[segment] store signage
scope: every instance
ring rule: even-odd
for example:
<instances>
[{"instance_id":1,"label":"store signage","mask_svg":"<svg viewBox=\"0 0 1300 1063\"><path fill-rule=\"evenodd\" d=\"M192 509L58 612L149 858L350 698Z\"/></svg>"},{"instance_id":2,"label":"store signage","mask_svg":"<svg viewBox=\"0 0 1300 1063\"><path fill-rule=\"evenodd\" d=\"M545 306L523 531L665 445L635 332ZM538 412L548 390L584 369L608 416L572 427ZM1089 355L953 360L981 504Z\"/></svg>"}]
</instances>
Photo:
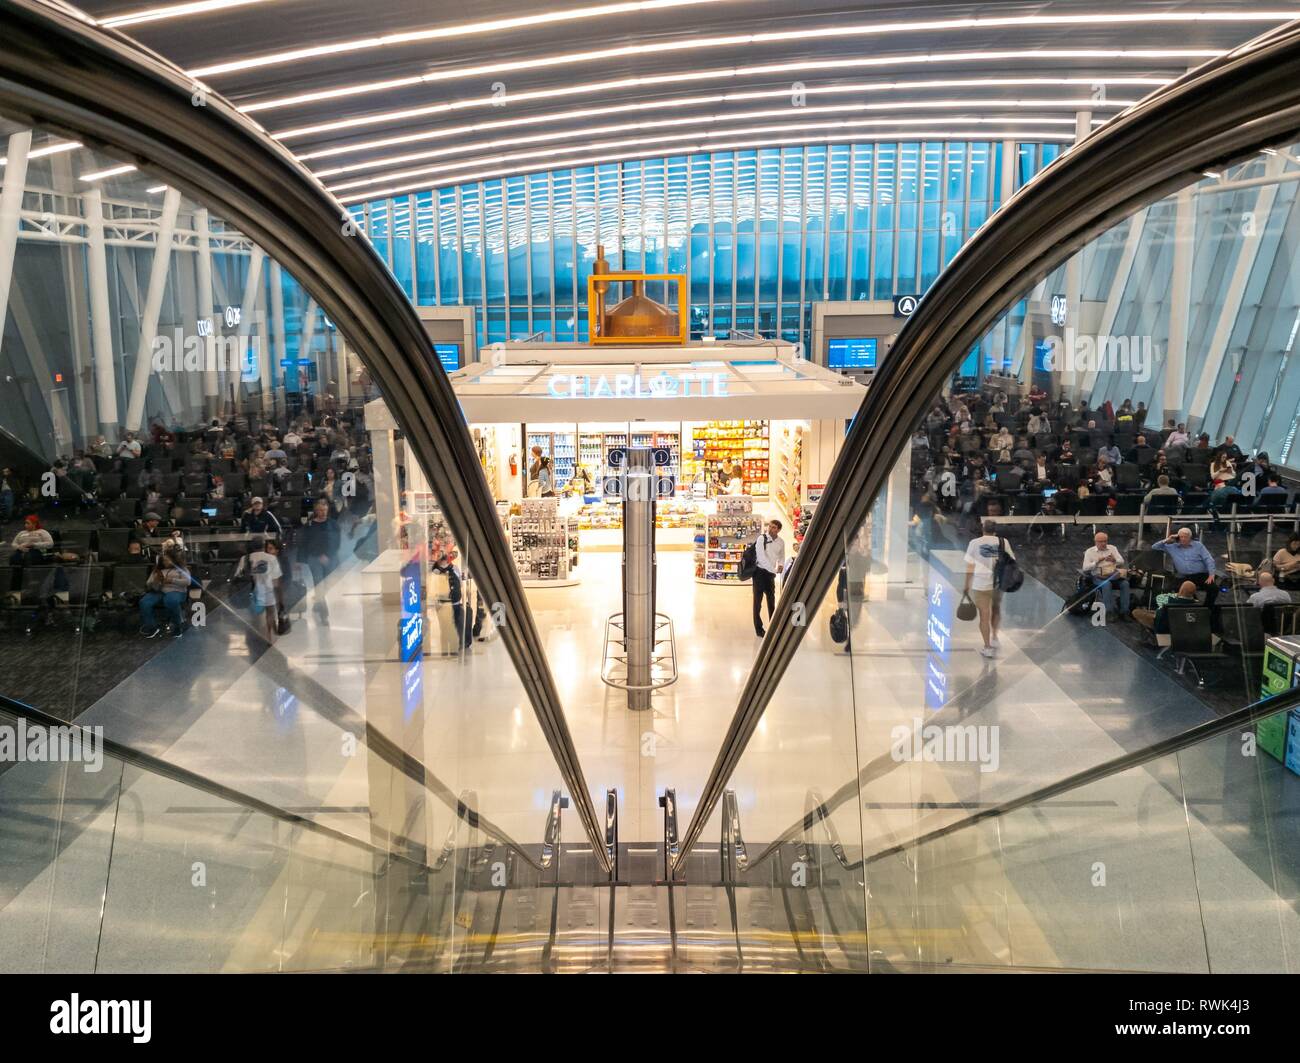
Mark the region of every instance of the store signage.
<instances>
[{"instance_id":1,"label":"store signage","mask_svg":"<svg viewBox=\"0 0 1300 1063\"><path fill-rule=\"evenodd\" d=\"M407 665L403 675L403 690L404 720L409 722L414 715L423 705L423 661L418 656Z\"/></svg>"},{"instance_id":2,"label":"store signage","mask_svg":"<svg viewBox=\"0 0 1300 1063\"><path fill-rule=\"evenodd\" d=\"M893 316L903 318L910 317L916 310L919 303L919 297L915 295L897 295L893 297Z\"/></svg>"},{"instance_id":3,"label":"store signage","mask_svg":"<svg viewBox=\"0 0 1300 1063\"><path fill-rule=\"evenodd\" d=\"M422 648L423 626L423 608L421 588L421 555L417 554L403 566L400 575L401 615L399 626L399 657L401 662L409 662L420 657Z\"/></svg>"},{"instance_id":4,"label":"store signage","mask_svg":"<svg viewBox=\"0 0 1300 1063\"><path fill-rule=\"evenodd\" d=\"M1050 307L1050 319L1053 325L1065 326L1068 316L1068 300L1065 294L1055 294L1051 296Z\"/></svg>"},{"instance_id":5,"label":"store signage","mask_svg":"<svg viewBox=\"0 0 1300 1063\"><path fill-rule=\"evenodd\" d=\"M639 501L650 501L652 497L660 499L672 499L676 493L676 481L674 475L662 473L651 473L646 470L612 472L602 478L602 494L606 502Z\"/></svg>"},{"instance_id":6,"label":"store signage","mask_svg":"<svg viewBox=\"0 0 1300 1063\"><path fill-rule=\"evenodd\" d=\"M548 381L548 390L551 397L561 399L594 399L605 398L622 399L698 397L722 397L728 395L728 374L683 371L674 373L663 372L648 376L639 373L595 374L553 374Z\"/></svg>"}]
</instances>

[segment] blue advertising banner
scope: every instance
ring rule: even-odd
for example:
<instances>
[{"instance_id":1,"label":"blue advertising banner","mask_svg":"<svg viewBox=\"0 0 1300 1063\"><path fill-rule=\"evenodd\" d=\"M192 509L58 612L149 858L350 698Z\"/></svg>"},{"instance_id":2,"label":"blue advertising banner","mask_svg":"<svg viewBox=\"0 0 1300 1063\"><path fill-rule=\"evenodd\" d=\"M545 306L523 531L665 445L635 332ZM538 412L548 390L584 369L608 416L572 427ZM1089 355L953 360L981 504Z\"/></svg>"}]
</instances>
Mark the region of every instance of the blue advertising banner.
<instances>
[{"instance_id":1,"label":"blue advertising banner","mask_svg":"<svg viewBox=\"0 0 1300 1063\"><path fill-rule=\"evenodd\" d=\"M927 597L927 622L926 704L929 709L940 709L947 703L949 696L949 680L948 667L955 616L955 591L936 567L931 565Z\"/></svg>"},{"instance_id":2,"label":"blue advertising banner","mask_svg":"<svg viewBox=\"0 0 1300 1063\"><path fill-rule=\"evenodd\" d=\"M418 553L402 567L400 579L401 601L401 617L399 627L399 659L403 662L409 662L420 657L422 649L423 629L423 613L421 583L422 556Z\"/></svg>"}]
</instances>

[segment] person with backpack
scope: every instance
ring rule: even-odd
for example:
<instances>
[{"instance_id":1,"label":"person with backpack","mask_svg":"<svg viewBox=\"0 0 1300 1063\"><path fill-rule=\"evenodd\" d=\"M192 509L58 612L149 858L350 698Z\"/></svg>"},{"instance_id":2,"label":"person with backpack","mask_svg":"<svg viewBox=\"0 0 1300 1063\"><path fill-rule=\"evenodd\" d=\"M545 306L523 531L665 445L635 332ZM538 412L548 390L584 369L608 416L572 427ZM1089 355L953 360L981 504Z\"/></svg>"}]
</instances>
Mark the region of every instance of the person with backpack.
<instances>
[{"instance_id":1,"label":"person with backpack","mask_svg":"<svg viewBox=\"0 0 1300 1063\"><path fill-rule=\"evenodd\" d=\"M752 563L753 619L756 636L762 638L765 634L761 612L762 602L766 599L769 623L774 615L776 577L784 568L784 541L779 537L783 526L781 521L774 519L769 521L750 548L753 552Z\"/></svg>"},{"instance_id":2,"label":"person with backpack","mask_svg":"<svg viewBox=\"0 0 1300 1063\"><path fill-rule=\"evenodd\" d=\"M977 609L981 636L984 644L979 653L986 658L994 658L1000 646L998 637L1001 599L1006 583L996 578L999 566L1008 561L1014 564L1014 554L999 534L996 520L983 520L981 528L982 534L972 539L965 552L966 572L964 594L972 598Z\"/></svg>"}]
</instances>

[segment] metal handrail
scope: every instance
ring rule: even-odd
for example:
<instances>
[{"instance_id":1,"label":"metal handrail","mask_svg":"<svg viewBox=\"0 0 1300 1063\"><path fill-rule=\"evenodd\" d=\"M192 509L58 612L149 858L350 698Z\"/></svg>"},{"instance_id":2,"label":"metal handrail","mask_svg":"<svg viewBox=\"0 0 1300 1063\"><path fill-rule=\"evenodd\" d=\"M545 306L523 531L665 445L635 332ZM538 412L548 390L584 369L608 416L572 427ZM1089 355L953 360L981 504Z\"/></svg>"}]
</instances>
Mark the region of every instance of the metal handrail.
<instances>
[{"instance_id":1,"label":"metal handrail","mask_svg":"<svg viewBox=\"0 0 1300 1063\"><path fill-rule=\"evenodd\" d=\"M1140 208L1258 150L1300 140L1300 23L1292 23L1263 35L1185 75L1095 131L1022 188L962 247L905 323L862 404L827 483L758 654L682 842L679 863L697 843L808 627L800 622L829 592L843 559L843 544L860 526L924 412L962 358L1015 299L1081 247Z\"/></svg>"},{"instance_id":2,"label":"metal handrail","mask_svg":"<svg viewBox=\"0 0 1300 1063\"><path fill-rule=\"evenodd\" d=\"M438 494L450 531L466 549L473 548L475 579L507 617L501 635L599 863L606 863L599 823L548 662L478 457L446 373L428 357L428 339L409 299L342 205L285 149L230 103L122 33L99 27L70 9L33 0L0 0L0 113L64 134L134 165L217 212L292 273L349 342L371 374L410 447Z\"/></svg>"}]
</instances>

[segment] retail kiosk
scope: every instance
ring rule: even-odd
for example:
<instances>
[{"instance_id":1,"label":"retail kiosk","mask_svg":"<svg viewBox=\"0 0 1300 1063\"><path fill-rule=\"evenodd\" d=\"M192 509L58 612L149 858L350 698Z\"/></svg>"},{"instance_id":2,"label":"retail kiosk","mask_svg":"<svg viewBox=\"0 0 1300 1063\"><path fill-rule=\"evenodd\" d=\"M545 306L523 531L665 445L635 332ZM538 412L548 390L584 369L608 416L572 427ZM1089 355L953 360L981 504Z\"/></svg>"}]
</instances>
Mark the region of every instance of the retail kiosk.
<instances>
[{"instance_id":1,"label":"retail kiosk","mask_svg":"<svg viewBox=\"0 0 1300 1063\"><path fill-rule=\"evenodd\" d=\"M737 340L666 345L595 346L577 343L507 343L483 349L478 362L452 374L453 384L477 445L486 477L497 498L512 509L510 520L524 516L535 449L553 462L557 521L572 521L578 550L616 550L621 545L621 505L604 501L601 487L611 449L638 444L668 449L674 494L656 505L657 549L697 550L697 577L706 582L734 583L737 568L708 524L720 518L718 502L738 466L752 521L777 515L791 532L796 547L866 389L860 383L799 357L795 346L782 342ZM533 586L546 583L538 572L520 570ZM549 532L568 546L568 527ZM740 514L721 515L733 523Z\"/></svg>"}]
</instances>

